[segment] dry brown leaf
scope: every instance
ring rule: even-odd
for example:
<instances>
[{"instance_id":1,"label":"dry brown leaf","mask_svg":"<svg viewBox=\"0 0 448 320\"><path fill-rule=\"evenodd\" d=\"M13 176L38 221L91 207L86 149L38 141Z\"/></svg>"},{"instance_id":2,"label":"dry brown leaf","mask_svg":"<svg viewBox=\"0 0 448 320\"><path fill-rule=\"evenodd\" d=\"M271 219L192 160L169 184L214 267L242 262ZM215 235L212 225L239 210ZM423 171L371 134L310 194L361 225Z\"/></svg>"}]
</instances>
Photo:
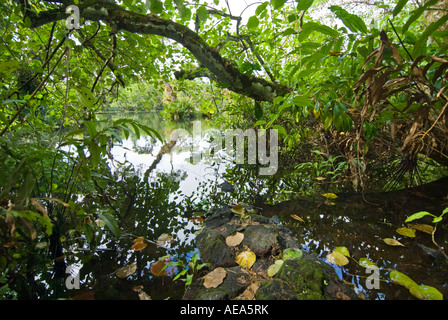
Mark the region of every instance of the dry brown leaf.
<instances>
[{"instance_id":1,"label":"dry brown leaf","mask_svg":"<svg viewBox=\"0 0 448 320\"><path fill-rule=\"evenodd\" d=\"M147 244L143 242L136 242L131 248L131 250L138 251L142 250L147 247Z\"/></svg>"},{"instance_id":2,"label":"dry brown leaf","mask_svg":"<svg viewBox=\"0 0 448 320\"><path fill-rule=\"evenodd\" d=\"M150 296L145 292L144 292L143 288L145 288L141 285L140 285L133 288L133 291L137 292L139 296L139 300L152 300Z\"/></svg>"},{"instance_id":3,"label":"dry brown leaf","mask_svg":"<svg viewBox=\"0 0 448 320\"><path fill-rule=\"evenodd\" d=\"M255 300L255 295L258 290L260 286L260 282L253 282L249 287L248 286L244 292L235 298L237 300Z\"/></svg>"},{"instance_id":4,"label":"dry brown leaf","mask_svg":"<svg viewBox=\"0 0 448 320\"><path fill-rule=\"evenodd\" d=\"M40 202L38 200L40 199L35 198L31 198L30 201L31 205L33 205L35 209L39 211L44 217L48 217L48 214L46 210Z\"/></svg>"},{"instance_id":5,"label":"dry brown leaf","mask_svg":"<svg viewBox=\"0 0 448 320\"><path fill-rule=\"evenodd\" d=\"M226 242L227 246L232 247L237 246L242 242L244 238L244 234L240 232L238 232L234 235L226 237Z\"/></svg>"},{"instance_id":6,"label":"dry brown leaf","mask_svg":"<svg viewBox=\"0 0 448 320\"><path fill-rule=\"evenodd\" d=\"M137 237L133 242L135 243L142 242L144 241L144 237Z\"/></svg>"},{"instance_id":7,"label":"dry brown leaf","mask_svg":"<svg viewBox=\"0 0 448 320\"><path fill-rule=\"evenodd\" d=\"M156 276L172 276L177 270L177 268L168 267L164 267L172 260L168 257L165 257L151 264L150 270L153 275Z\"/></svg>"},{"instance_id":8,"label":"dry brown leaf","mask_svg":"<svg viewBox=\"0 0 448 320\"><path fill-rule=\"evenodd\" d=\"M351 300L351 298L342 292L341 293L340 291L336 293L336 297L340 300Z\"/></svg>"},{"instance_id":9,"label":"dry brown leaf","mask_svg":"<svg viewBox=\"0 0 448 320\"><path fill-rule=\"evenodd\" d=\"M156 244L160 246L164 246L170 243L174 242L174 240L172 236L168 234L165 233L158 237Z\"/></svg>"},{"instance_id":10,"label":"dry brown leaf","mask_svg":"<svg viewBox=\"0 0 448 320\"><path fill-rule=\"evenodd\" d=\"M222 283L225 278L227 274L225 269L221 267L219 267L208 273L204 278L204 284L203 284L205 288L215 288L219 286Z\"/></svg>"}]
</instances>

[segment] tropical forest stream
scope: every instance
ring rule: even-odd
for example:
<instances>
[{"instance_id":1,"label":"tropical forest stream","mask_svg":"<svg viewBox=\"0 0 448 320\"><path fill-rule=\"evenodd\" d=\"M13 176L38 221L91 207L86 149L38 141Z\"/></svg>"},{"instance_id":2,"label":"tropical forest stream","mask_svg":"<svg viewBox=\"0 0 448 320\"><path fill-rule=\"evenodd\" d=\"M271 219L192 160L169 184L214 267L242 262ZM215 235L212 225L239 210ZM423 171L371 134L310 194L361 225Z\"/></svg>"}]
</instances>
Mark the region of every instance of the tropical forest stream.
<instances>
[{"instance_id":1,"label":"tropical forest stream","mask_svg":"<svg viewBox=\"0 0 448 320\"><path fill-rule=\"evenodd\" d=\"M427 232L414 230L415 236L399 234L396 229L409 227L404 220L414 213L424 210L439 215L447 204L448 184L446 180L425 189L361 194L344 192L344 188L315 181L297 181L295 186L284 182L281 177L257 176L252 165L236 165L223 153L219 162L205 156L194 163L193 152L205 153L211 145L206 131L212 129L207 119L199 121L202 132L194 132L192 121L165 122L157 113L141 113L132 115L146 125L157 130L165 140L165 144L153 137L147 136L122 138L122 143L110 144L109 155L113 178L108 185L102 187L104 191L101 203L90 200L88 195L80 199L86 210L114 210L120 218L118 236L111 236L101 221L97 221L96 241L90 242L90 248L74 234L65 238L64 248L65 266L70 266L73 273L79 273L79 287L67 288L67 276L54 277L52 264L39 271L35 278L39 298L108 299L137 299L144 297L154 299L182 299L186 283L180 279L173 281L174 277L200 254L195 244L195 233L201 229L202 217L213 208L233 204L251 204L261 209L261 214L274 219L291 230L305 251L316 255L321 263L328 263L325 258L338 247L345 247L349 253L349 263L343 266L332 264L340 278L355 289L360 297L370 299L416 299L405 286L390 282L390 272L395 270L406 275L418 284L434 287L446 297L448 293L446 271L448 260L440 253ZM443 248L446 244L446 225L439 224L434 240ZM177 129L183 129L186 134L176 145L167 146L171 133ZM176 266L170 266L162 273L157 263L161 258L180 263ZM109 122L118 118L117 114L103 114L98 117ZM374 263L378 268L367 268L366 260ZM397 243L387 244L383 239L394 239ZM430 225L432 220L413 222ZM138 248L138 242L145 244Z\"/></svg>"}]
</instances>

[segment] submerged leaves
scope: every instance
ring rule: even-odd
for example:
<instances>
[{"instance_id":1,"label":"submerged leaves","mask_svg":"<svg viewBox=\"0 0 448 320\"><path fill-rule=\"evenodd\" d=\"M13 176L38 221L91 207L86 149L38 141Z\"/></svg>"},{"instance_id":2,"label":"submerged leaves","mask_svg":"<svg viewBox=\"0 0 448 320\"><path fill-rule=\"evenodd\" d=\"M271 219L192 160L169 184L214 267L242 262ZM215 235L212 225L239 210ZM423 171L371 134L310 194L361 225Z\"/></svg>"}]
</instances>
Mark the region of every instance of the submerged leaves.
<instances>
[{"instance_id":1,"label":"submerged leaves","mask_svg":"<svg viewBox=\"0 0 448 320\"><path fill-rule=\"evenodd\" d=\"M415 236L415 230L411 228L399 228L395 230L397 231L396 232L401 235L408 237L414 238Z\"/></svg>"},{"instance_id":2,"label":"submerged leaves","mask_svg":"<svg viewBox=\"0 0 448 320\"><path fill-rule=\"evenodd\" d=\"M443 295L435 288L430 286L424 285L418 285L416 282L406 275L393 269L389 276L392 282L399 284L407 288L412 295L419 299L424 300L443 300Z\"/></svg>"},{"instance_id":3,"label":"submerged leaves","mask_svg":"<svg viewBox=\"0 0 448 320\"><path fill-rule=\"evenodd\" d=\"M383 241L387 244L391 246L401 246L405 247L405 245L398 241L398 240L390 238L384 238Z\"/></svg>"}]
</instances>

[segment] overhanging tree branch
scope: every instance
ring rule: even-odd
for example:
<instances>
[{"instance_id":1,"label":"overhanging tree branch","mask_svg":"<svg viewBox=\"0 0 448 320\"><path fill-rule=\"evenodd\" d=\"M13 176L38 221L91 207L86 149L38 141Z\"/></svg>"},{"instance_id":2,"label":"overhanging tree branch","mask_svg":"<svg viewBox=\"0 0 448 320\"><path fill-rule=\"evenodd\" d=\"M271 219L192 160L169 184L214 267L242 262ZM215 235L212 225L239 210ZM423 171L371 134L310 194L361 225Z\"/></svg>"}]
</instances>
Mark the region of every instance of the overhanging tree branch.
<instances>
[{"instance_id":1,"label":"overhanging tree branch","mask_svg":"<svg viewBox=\"0 0 448 320\"><path fill-rule=\"evenodd\" d=\"M286 86L268 81L263 78L247 75L239 71L238 67L223 57L215 50L211 47L196 33L185 26L166 19L163 19L153 14L145 15L126 10L126 9L116 4L102 0L98 1L85 1L78 4L81 18L85 20L96 21L102 21L116 26L117 30L124 30L132 33L157 35L169 38L179 43L192 53L198 61L201 67L207 68L217 81L226 85L228 89L240 94L246 95L258 101L272 101L277 96L282 96L290 92L292 89ZM32 11L26 10L26 15L30 19L32 29L55 21L67 19L64 6L60 8L36 13Z\"/></svg>"}]
</instances>

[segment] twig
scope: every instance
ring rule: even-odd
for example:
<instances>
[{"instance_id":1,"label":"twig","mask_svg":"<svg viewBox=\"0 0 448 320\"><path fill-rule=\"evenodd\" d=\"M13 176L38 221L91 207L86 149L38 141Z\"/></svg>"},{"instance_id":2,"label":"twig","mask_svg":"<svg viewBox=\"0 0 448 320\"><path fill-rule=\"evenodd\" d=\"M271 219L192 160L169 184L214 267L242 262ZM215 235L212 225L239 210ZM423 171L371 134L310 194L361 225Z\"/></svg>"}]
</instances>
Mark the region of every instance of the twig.
<instances>
[{"instance_id":1,"label":"twig","mask_svg":"<svg viewBox=\"0 0 448 320\"><path fill-rule=\"evenodd\" d=\"M400 43L403 48L411 60L412 61L414 61L414 59L407 49L402 41L402 40L398 34L391 20L389 18L388 21L392 27L392 28Z\"/></svg>"}]
</instances>

